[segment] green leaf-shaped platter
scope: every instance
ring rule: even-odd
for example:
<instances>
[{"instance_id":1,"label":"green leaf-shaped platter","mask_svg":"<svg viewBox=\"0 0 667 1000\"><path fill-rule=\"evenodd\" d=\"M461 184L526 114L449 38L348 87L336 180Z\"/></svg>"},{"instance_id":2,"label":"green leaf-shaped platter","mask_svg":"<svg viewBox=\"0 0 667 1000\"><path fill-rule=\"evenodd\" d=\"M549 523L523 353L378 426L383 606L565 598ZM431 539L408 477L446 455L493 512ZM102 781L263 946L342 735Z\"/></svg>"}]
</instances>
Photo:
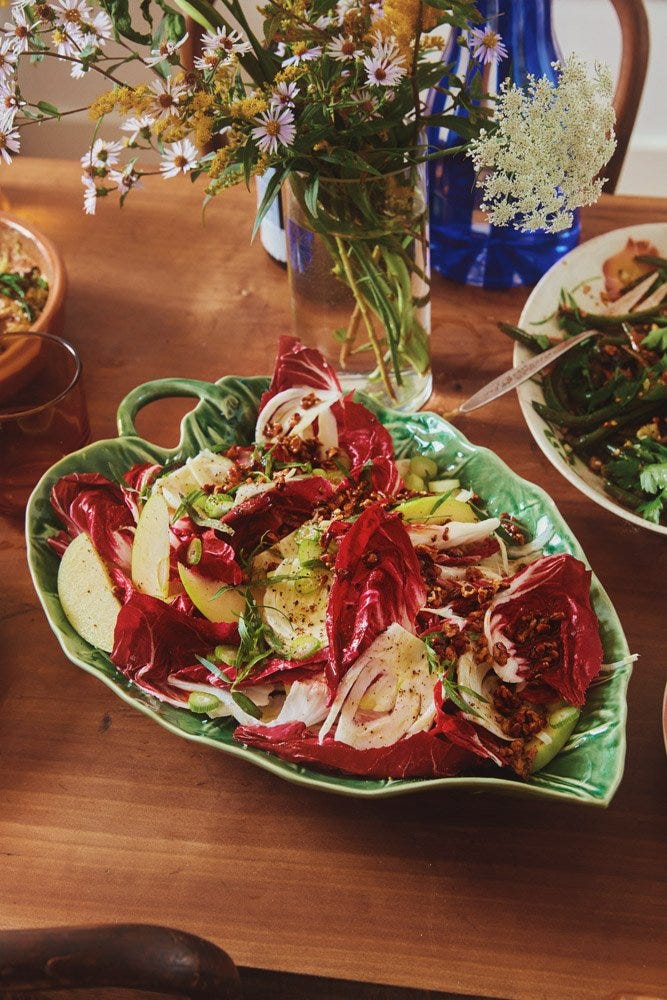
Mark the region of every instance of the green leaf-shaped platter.
<instances>
[{"instance_id":1,"label":"green leaf-shaped platter","mask_svg":"<svg viewBox=\"0 0 667 1000\"><path fill-rule=\"evenodd\" d=\"M29 500L26 520L29 564L34 583L52 629L70 660L111 687L120 697L174 733L243 758L291 782L358 797L384 797L429 789L462 789L494 791L534 797L560 799L601 806L608 805L622 777L625 752L626 690L631 669L628 647L617 616L604 590L593 577L592 600L600 622L605 664L618 664L602 673L592 686L577 728L564 749L548 767L525 782L502 773L432 779L377 780L328 774L285 762L262 751L245 747L232 739L233 721L210 720L161 702L138 689L115 668L107 655L86 643L69 625L57 597L58 560L45 541L59 529L49 503L50 488L63 475L75 472L97 472L117 481L135 462L181 462L205 447L223 450L233 444L252 442L259 398L269 382L264 378L222 378L215 384L182 379L165 379L140 385L125 398L118 411L119 438L95 443L62 459L44 475ZM496 455L467 441L457 430L433 413L405 415L372 407L392 434L399 458L418 453L436 459L441 477L454 474L483 497L491 514L512 511L532 536L546 539L542 550L548 554L567 552L585 560L582 550L549 496L536 486L516 476ZM182 419L180 444L172 451L158 447L138 437L133 421L140 408L155 399L185 395L198 398L198 405Z\"/></svg>"}]
</instances>

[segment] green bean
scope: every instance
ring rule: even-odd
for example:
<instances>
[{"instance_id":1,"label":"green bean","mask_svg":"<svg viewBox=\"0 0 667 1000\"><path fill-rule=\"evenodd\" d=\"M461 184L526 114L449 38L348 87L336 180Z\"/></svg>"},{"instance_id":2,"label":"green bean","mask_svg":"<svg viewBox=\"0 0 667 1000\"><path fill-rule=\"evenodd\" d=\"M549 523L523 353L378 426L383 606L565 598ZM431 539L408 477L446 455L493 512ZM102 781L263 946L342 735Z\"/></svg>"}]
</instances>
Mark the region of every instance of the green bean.
<instances>
[{"instance_id":1,"label":"green bean","mask_svg":"<svg viewBox=\"0 0 667 1000\"><path fill-rule=\"evenodd\" d=\"M605 422L598 428L580 437L571 443L575 450L587 452L617 432L619 428L638 420L655 415L656 411L656 403L643 401L643 404L625 412L617 409L618 416Z\"/></svg>"},{"instance_id":2,"label":"green bean","mask_svg":"<svg viewBox=\"0 0 667 1000\"><path fill-rule=\"evenodd\" d=\"M639 255L633 258L637 262L647 264L660 269L667 269L667 259L658 256L646 254L647 255Z\"/></svg>"},{"instance_id":3,"label":"green bean","mask_svg":"<svg viewBox=\"0 0 667 1000\"><path fill-rule=\"evenodd\" d=\"M526 347L535 353L541 352L549 348L552 344L546 335L532 335L520 328L500 321L497 325L500 330L512 339Z\"/></svg>"},{"instance_id":4,"label":"green bean","mask_svg":"<svg viewBox=\"0 0 667 1000\"><path fill-rule=\"evenodd\" d=\"M633 493L618 486L609 480L605 480L603 485L606 492L612 497L617 500L625 506L635 510L642 503L642 499Z\"/></svg>"}]
</instances>

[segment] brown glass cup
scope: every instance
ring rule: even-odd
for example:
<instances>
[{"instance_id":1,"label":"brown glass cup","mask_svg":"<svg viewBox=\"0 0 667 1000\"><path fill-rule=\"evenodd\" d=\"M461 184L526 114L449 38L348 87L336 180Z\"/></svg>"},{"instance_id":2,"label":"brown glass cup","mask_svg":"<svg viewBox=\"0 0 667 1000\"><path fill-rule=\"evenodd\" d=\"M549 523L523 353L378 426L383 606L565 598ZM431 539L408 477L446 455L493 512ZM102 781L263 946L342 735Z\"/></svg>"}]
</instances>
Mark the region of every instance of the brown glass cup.
<instances>
[{"instance_id":1,"label":"brown glass cup","mask_svg":"<svg viewBox=\"0 0 667 1000\"><path fill-rule=\"evenodd\" d=\"M0 513L18 515L24 511L31 492L41 476L54 462L85 444L91 435L81 377L81 361L74 347L63 339L50 334L28 331L0 335Z\"/></svg>"}]
</instances>

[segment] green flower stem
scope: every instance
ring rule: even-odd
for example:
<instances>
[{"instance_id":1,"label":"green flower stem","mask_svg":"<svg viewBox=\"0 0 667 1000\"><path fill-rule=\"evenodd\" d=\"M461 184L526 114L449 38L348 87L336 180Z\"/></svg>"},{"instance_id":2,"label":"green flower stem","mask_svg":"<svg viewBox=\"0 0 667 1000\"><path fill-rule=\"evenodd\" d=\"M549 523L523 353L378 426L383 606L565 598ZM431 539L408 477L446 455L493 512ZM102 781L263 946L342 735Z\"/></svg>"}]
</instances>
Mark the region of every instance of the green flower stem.
<instances>
[{"instance_id":1,"label":"green flower stem","mask_svg":"<svg viewBox=\"0 0 667 1000\"><path fill-rule=\"evenodd\" d=\"M350 352L354 346L360 325L361 315L359 304L355 302L355 306L351 315L346 332L344 341L342 342L339 355L339 362L342 369L346 368Z\"/></svg>"},{"instance_id":2,"label":"green flower stem","mask_svg":"<svg viewBox=\"0 0 667 1000\"><path fill-rule=\"evenodd\" d=\"M389 378L382 348L377 338L366 300L361 292L349 262L345 246L340 236L336 236L335 241L340 261L348 284L358 305L365 324L385 389L390 399L395 402L397 398L396 392Z\"/></svg>"}]
</instances>

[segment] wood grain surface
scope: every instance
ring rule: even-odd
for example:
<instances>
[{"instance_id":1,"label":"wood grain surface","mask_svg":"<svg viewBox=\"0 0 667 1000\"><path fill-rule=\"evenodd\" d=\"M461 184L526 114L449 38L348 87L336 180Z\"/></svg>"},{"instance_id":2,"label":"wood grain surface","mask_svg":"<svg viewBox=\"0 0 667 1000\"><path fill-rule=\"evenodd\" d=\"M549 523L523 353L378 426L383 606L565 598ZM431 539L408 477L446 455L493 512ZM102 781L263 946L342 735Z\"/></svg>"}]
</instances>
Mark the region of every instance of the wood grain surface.
<instances>
[{"instance_id":1,"label":"wood grain surface","mask_svg":"<svg viewBox=\"0 0 667 1000\"><path fill-rule=\"evenodd\" d=\"M513 393L457 423L474 442L492 448L519 473L546 488L555 498L619 611L632 650L641 654L629 690L628 751L624 781L607 811L552 802L524 801L489 794L433 793L382 801L350 800L287 784L266 772L166 732L65 659L38 605L27 571L21 523L0 520L0 927L9 928L112 922L161 923L203 936L225 947L238 965L371 983L525 1000L599 999L623 992L667 996L666 935L665 755L660 728L660 706L665 680L665 539L628 524L595 506L560 477L532 442ZM249 238L254 197L242 189L229 191L210 207L202 229L200 188L155 178L120 211L110 198L92 219L81 213L79 171L73 163L27 159L1 174L13 211L50 235L64 253L70 278L66 334L82 352L93 438L115 436L115 407L132 386L170 374L205 379L269 371L276 338L290 325L286 276ZM454 286L435 276L433 349L437 389L431 408L450 409L511 364L511 345L495 328L496 320L516 321L527 291L489 292ZM628 224L667 220L667 201L608 196L583 215L586 238ZM139 431L163 444L174 444L185 402L152 404L139 421Z\"/></svg>"}]
</instances>

